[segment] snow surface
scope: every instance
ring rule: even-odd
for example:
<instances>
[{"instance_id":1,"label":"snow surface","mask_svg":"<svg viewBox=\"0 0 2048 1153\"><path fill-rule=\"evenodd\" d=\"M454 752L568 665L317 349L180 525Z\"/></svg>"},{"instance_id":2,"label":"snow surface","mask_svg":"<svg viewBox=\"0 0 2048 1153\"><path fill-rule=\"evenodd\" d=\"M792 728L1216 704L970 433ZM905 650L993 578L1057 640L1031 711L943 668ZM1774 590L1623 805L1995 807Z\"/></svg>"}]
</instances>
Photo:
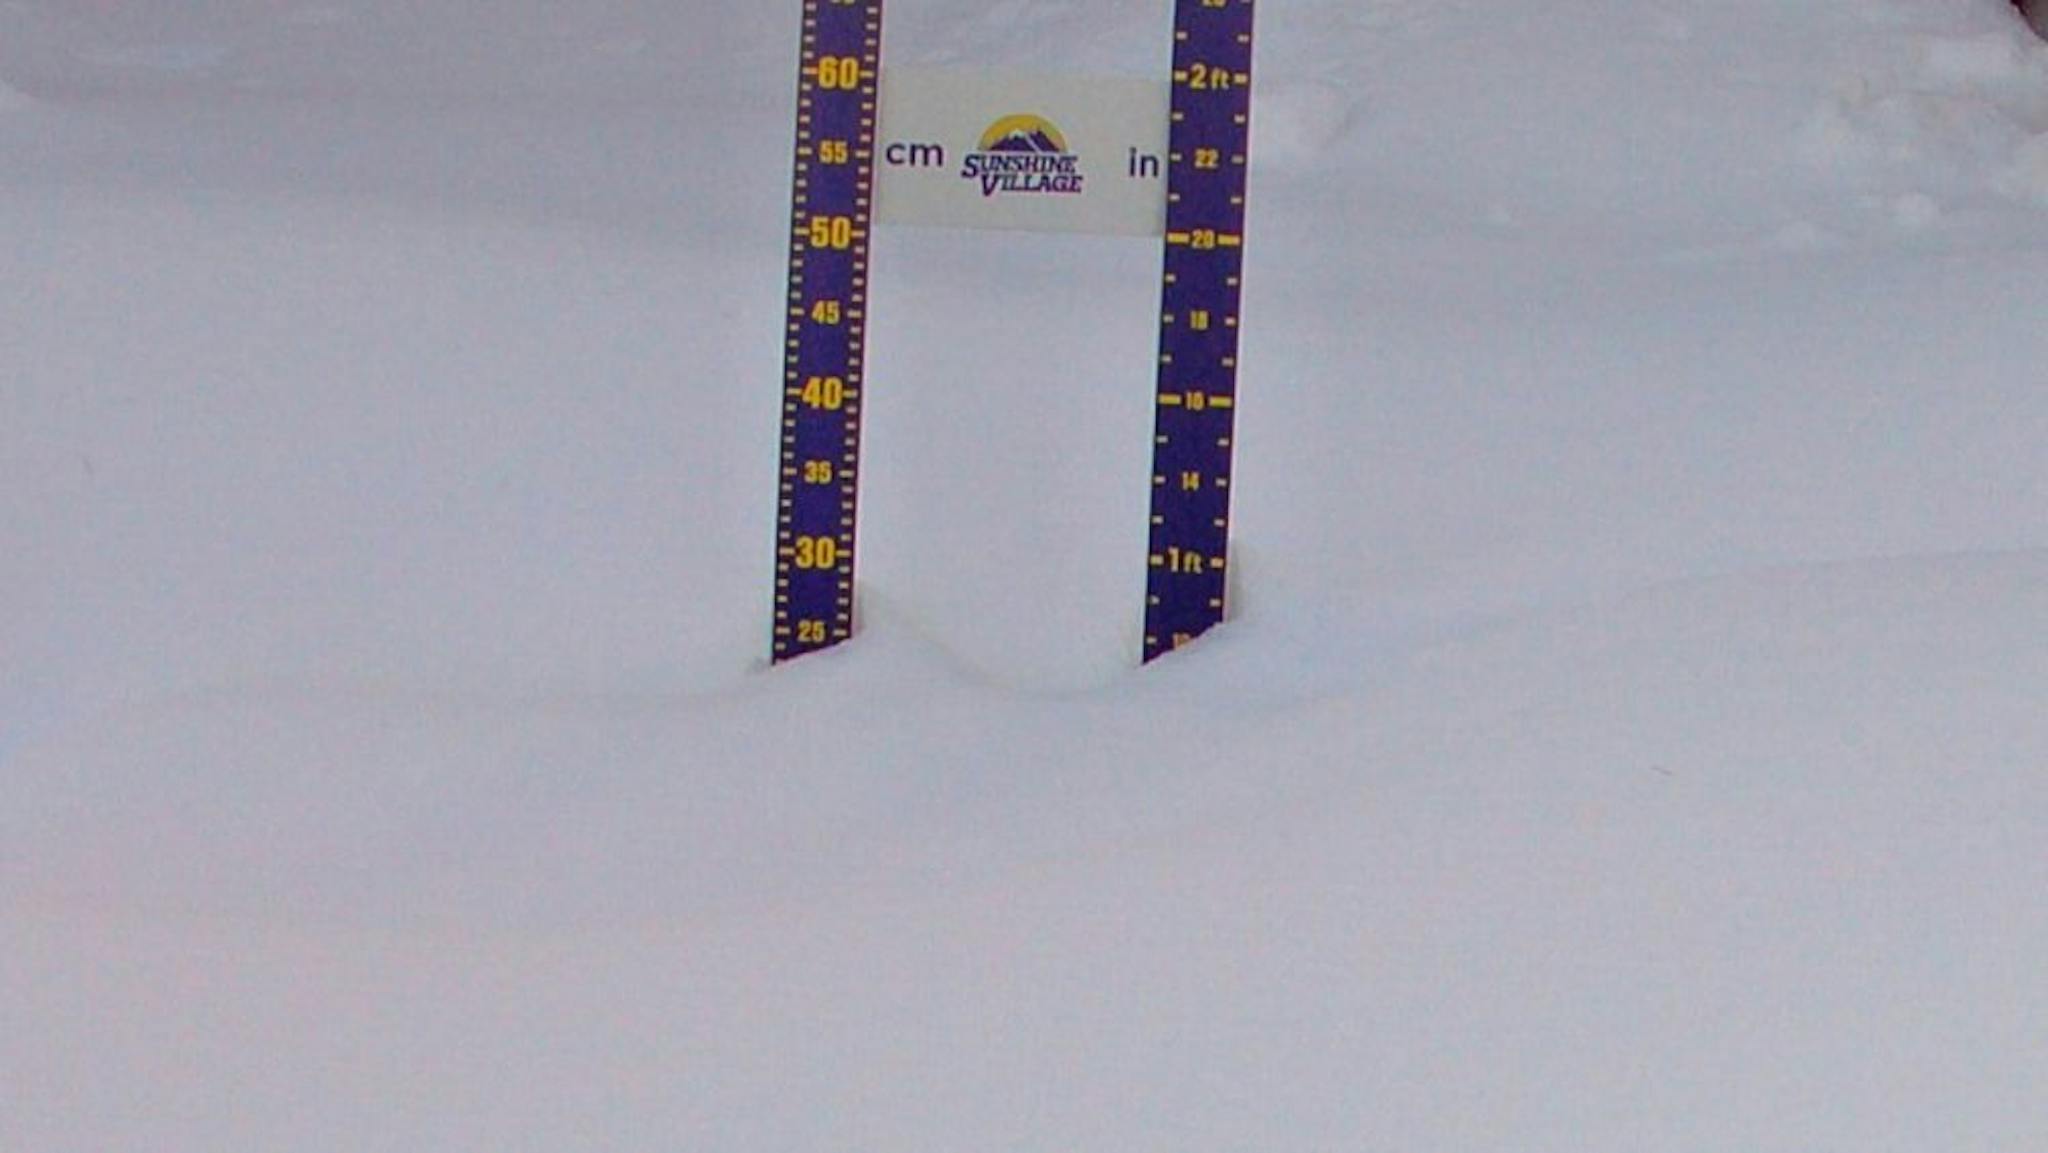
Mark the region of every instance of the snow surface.
<instances>
[{"instance_id":1,"label":"snow surface","mask_svg":"<svg viewBox=\"0 0 2048 1153\"><path fill-rule=\"evenodd\" d=\"M1141 242L892 231L878 249L862 542L864 635L835 655L764 670L795 4L597 6L581 21L510 4L485 37L391 0L336 0L279 26L337 32L332 53L246 33L250 82L107 78L95 99L0 102L0 865L0 1150L932 1150L1927 1151L2048 1149L2048 324L2048 54L2001 1L1267 0L1263 14L1236 524L1237 619L1190 653L1136 671L1157 250ZM891 62L1157 72L1164 0L890 1Z\"/></svg>"}]
</instances>

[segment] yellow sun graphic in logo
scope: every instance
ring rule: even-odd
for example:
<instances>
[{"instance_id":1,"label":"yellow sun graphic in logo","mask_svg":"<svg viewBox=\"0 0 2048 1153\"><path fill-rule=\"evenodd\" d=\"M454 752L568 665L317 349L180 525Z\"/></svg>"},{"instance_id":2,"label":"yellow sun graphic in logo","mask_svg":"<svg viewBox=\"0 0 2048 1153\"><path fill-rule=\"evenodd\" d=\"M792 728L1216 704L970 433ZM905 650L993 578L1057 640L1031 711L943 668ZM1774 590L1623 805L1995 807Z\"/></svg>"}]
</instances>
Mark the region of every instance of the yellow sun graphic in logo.
<instances>
[{"instance_id":1,"label":"yellow sun graphic in logo","mask_svg":"<svg viewBox=\"0 0 2048 1153\"><path fill-rule=\"evenodd\" d=\"M1033 114L1016 114L1002 117L990 125L980 137L978 150L982 152L1016 151L1065 153L1069 150L1063 133L1049 120Z\"/></svg>"}]
</instances>

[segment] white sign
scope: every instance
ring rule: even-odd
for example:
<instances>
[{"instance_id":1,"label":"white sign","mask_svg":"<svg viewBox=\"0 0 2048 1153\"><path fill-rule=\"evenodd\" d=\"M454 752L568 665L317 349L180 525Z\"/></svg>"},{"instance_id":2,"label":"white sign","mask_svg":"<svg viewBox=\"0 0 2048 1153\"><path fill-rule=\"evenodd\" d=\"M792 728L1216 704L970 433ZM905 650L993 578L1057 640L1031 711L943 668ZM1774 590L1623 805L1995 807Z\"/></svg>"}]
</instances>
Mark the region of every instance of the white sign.
<instances>
[{"instance_id":1,"label":"white sign","mask_svg":"<svg viewBox=\"0 0 2048 1153\"><path fill-rule=\"evenodd\" d=\"M880 124L875 162L878 221L895 224L1158 237L1164 229L1170 89L1167 83L1132 77L972 73L890 68L881 77Z\"/></svg>"}]
</instances>

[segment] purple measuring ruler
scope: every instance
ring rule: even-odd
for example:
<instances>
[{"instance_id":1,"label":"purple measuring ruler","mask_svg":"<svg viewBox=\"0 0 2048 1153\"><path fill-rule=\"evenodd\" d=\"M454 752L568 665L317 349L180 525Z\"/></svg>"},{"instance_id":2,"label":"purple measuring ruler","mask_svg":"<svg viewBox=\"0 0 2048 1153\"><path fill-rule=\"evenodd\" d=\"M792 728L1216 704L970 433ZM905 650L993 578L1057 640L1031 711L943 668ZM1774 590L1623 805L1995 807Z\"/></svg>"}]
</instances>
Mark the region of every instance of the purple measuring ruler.
<instances>
[{"instance_id":1,"label":"purple measuring ruler","mask_svg":"<svg viewBox=\"0 0 2048 1153\"><path fill-rule=\"evenodd\" d=\"M773 658L778 663L848 640L854 629L854 565L861 410L863 406L866 311L883 0L805 0L798 88L776 550Z\"/></svg>"},{"instance_id":2,"label":"purple measuring ruler","mask_svg":"<svg viewBox=\"0 0 2048 1153\"><path fill-rule=\"evenodd\" d=\"M1168 192L1144 652L1148 662L1197 638L1224 618L1228 571L1229 520L1249 150L1254 0L1176 0L1168 171Z\"/></svg>"}]
</instances>

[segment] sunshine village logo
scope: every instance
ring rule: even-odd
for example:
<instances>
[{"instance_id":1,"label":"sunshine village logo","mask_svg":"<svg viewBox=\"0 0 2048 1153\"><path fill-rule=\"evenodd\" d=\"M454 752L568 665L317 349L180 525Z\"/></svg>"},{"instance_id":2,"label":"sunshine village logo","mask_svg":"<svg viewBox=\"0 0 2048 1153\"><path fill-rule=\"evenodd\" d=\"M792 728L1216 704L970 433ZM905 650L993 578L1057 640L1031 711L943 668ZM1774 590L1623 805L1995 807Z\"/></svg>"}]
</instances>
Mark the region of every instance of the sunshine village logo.
<instances>
[{"instance_id":1,"label":"sunshine village logo","mask_svg":"<svg viewBox=\"0 0 2048 1153\"><path fill-rule=\"evenodd\" d=\"M1005 194L1079 195L1083 190L1084 175L1078 169L1079 157L1069 151L1064 135L1049 121L1036 115L1008 115L994 122L980 137L977 150L967 155L961 175L962 179L978 181L985 198Z\"/></svg>"}]
</instances>

